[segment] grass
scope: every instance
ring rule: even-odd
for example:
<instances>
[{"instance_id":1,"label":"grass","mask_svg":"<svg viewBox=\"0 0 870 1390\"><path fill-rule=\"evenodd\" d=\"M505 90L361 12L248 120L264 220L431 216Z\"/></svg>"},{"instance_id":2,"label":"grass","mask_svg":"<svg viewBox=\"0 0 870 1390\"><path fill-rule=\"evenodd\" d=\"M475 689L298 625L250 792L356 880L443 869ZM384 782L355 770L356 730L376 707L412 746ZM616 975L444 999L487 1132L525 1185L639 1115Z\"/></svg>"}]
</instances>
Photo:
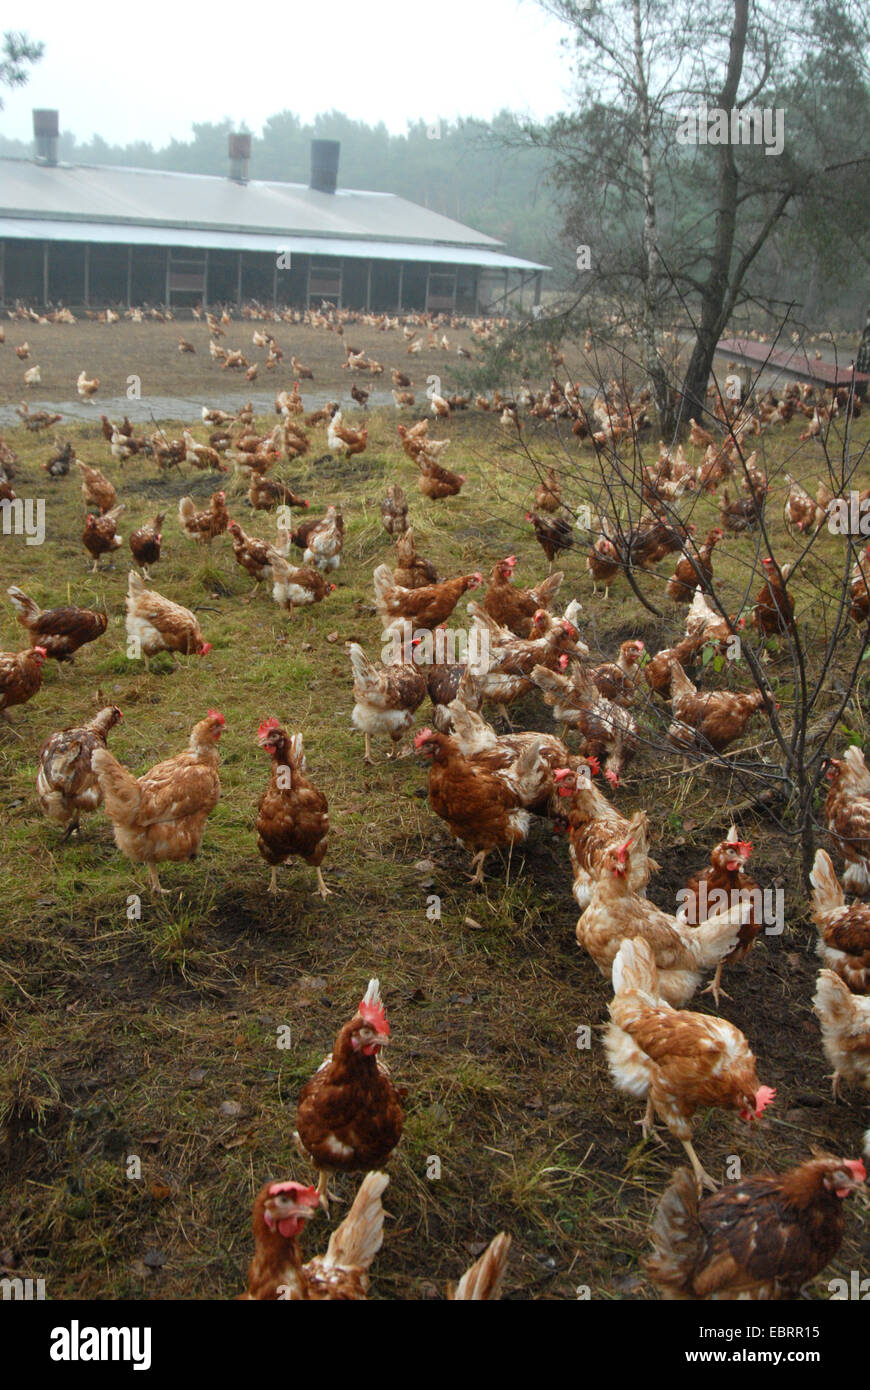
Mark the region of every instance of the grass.
<instances>
[{"instance_id":1,"label":"grass","mask_svg":"<svg viewBox=\"0 0 870 1390\"><path fill-rule=\"evenodd\" d=\"M480 892L467 886L468 860L427 807L424 772L412 757L363 766L344 643L355 639L377 657L380 626L372 613L371 568L391 555L378 510L386 483L398 478L409 496L418 547L445 575L483 569L513 551L521 584L543 575L542 555L522 517L531 489L509 437L490 416L456 416L448 461L469 476L461 497L434 505L417 495L411 466L397 447L394 412L373 411L363 458L284 469L317 509L342 504L348 531L336 592L290 622L236 565L224 539L206 556L182 535L173 512L180 491L207 498L215 481L197 474L161 483L148 463L115 465L93 424L59 430L112 478L128 508L120 527L125 536L168 498L163 558L151 576L158 591L199 608L210 656L155 660L151 675L126 658L123 617L128 551L93 577L79 541L83 512L77 479L47 480L40 468L50 442L19 429L4 432L20 456L18 494L47 496L47 544L2 538L0 577L44 602L107 606L109 631L62 672L50 663L39 695L0 732L0 799L4 823L4 890L0 912L0 1110L5 1181L0 1201L0 1262L47 1281L48 1297L230 1298L243 1287L250 1253L250 1200L267 1176L306 1176L291 1141L298 1090L328 1050L372 973L380 976L397 1045L390 1065L406 1095L407 1131L392 1161L385 1243L374 1269L373 1296L385 1299L439 1297L499 1228L515 1236L506 1291L511 1298L652 1298L641 1268L651 1209L682 1154L675 1141L639 1143L638 1108L612 1090L601 1044L609 988L577 946L565 848L543 822L509 868L493 856ZM812 1142L855 1155L868 1118L857 1093L834 1107L810 1003L816 965L792 840L757 814L742 820L760 883L785 886L787 930L727 972L723 1013L747 1032L765 1081L780 1087L772 1119L751 1130L719 1111L697 1119L697 1151L715 1173L737 1152L746 1171L803 1160ZM42 739L111 700L125 715L110 737L111 750L136 773L184 747L190 726L213 704L227 716L221 763L222 795L195 863L163 866L168 899L152 900L142 872L119 855L103 812L84 820L82 836L63 843L35 802L35 762ZM257 856L253 823L268 767L255 742L258 721L272 714L304 733L310 773L329 798L333 829L323 875L336 894L322 903L307 866L279 870L280 897L267 896L269 869ZM742 796L737 775L703 769L683 776L679 758L650 745L630 767L618 804L651 809L661 870L650 893L665 908L726 825L729 804ZM660 646L683 626L662 595L667 564L648 590L667 613L655 620L620 583L609 603L593 598L580 547L567 557L563 597L582 600L585 641L603 658L629 635ZM794 425L764 438L769 471L784 467L814 484L819 456ZM813 1292L825 1298L827 1278L866 1266L870 1237L866 1208L851 1204L846 1243ZM803 570L795 587L800 622L813 621L837 538L823 538L818 571ZM747 540L728 539L715 564L729 603L745 590ZM0 606L0 648L17 649L23 637L7 604ZM232 510L255 535L271 535L273 523L234 498ZM563 458L550 426L528 426L542 459ZM524 727L552 728L548 712L532 698L515 711ZM863 738L863 688L843 723ZM327 1223L319 1218L306 1237L309 1251L325 1247ZM773 654L770 665L786 698L791 670ZM697 507L698 530L716 521L713 503ZM575 1047L579 1024L592 1028L592 1048ZM595 463L571 443L591 486ZM779 503L769 513L786 555ZM132 371L128 336L116 372ZM426 916L432 894L441 897L440 921ZM748 684L742 669L711 676ZM131 1154L141 1161L141 1177L127 1177ZM326 452L319 431L309 459ZM346 1201L355 1181L337 1180ZM747 742L766 737L759 720Z\"/></svg>"}]
</instances>

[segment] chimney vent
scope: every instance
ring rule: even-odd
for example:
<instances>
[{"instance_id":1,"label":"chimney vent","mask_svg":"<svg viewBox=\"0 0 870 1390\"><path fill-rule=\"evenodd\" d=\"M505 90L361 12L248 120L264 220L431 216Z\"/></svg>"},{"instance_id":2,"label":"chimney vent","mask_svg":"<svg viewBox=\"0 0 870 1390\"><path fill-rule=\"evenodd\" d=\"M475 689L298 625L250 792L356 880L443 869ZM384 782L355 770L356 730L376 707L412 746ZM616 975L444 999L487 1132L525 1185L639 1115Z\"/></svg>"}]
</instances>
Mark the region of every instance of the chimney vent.
<instances>
[{"instance_id":1,"label":"chimney vent","mask_svg":"<svg viewBox=\"0 0 870 1390\"><path fill-rule=\"evenodd\" d=\"M248 182L250 170L251 135L247 133L231 133L228 138L229 170L229 178L234 181L244 183Z\"/></svg>"},{"instance_id":2,"label":"chimney vent","mask_svg":"<svg viewBox=\"0 0 870 1390\"><path fill-rule=\"evenodd\" d=\"M34 151L35 159L42 164L53 166L58 163L59 123L59 114L58 110L40 109L33 109Z\"/></svg>"},{"instance_id":3,"label":"chimney vent","mask_svg":"<svg viewBox=\"0 0 870 1390\"><path fill-rule=\"evenodd\" d=\"M324 139L314 139L311 143L311 165L310 190L331 194L335 193L337 185L340 145L340 141Z\"/></svg>"}]
</instances>

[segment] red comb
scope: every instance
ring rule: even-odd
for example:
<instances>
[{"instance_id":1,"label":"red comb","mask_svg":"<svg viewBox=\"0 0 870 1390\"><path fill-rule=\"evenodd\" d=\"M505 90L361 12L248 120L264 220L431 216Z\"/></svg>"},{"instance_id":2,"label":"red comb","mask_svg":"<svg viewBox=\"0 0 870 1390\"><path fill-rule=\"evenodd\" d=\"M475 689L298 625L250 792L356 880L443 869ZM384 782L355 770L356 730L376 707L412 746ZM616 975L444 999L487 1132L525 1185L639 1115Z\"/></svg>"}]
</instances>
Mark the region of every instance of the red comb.
<instances>
[{"instance_id":1,"label":"red comb","mask_svg":"<svg viewBox=\"0 0 870 1390\"><path fill-rule=\"evenodd\" d=\"M867 1176L866 1169L863 1160L848 1160L844 1162L844 1166L857 1178L862 1181L865 1181Z\"/></svg>"},{"instance_id":2,"label":"red comb","mask_svg":"<svg viewBox=\"0 0 870 1390\"><path fill-rule=\"evenodd\" d=\"M415 736L414 743L415 748L418 748L433 735L431 728L424 728L420 733Z\"/></svg>"},{"instance_id":3,"label":"red comb","mask_svg":"<svg viewBox=\"0 0 870 1390\"><path fill-rule=\"evenodd\" d=\"M600 762L598 758L594 756L588 756L586 760L587 764L593 775L597 775L600 770Z\"/></svg>"},{"instance_id":4,"label":"red comb","mask_svg":"<svg viewBox=\"0 0 870 1390\"><path fill-rule=\"evenodd\" d=\"M572 775L570 768L556 768L553 773L554 779L558 782L567 777Z\"/></svg>"},{"instance_id":5,"label":"red comb","mask_svg":"<svg viewBox=\"0 0 870 1390\"><path fill-rule=\"evenodd\" d=\"M224 726L226 722L224 717L220 712L213 708L208 711L207 717L215 719L219 721Z\"/></svg>"},{"instance_id":6,"label":"red comb","mask_svg":"<svg viewBox=\"0 0 870 1390\"><path fill-rule=\"evenodd\" d=\"M258 728L258 740L263 741L271 731L279 728L279 723L276 718L272 717L267 720L261 722Z\"/></svg>"},{"instance_id":7,"label":"red comb","mask_svg":"<svg viewBox=\"0 0 870 1390\"><path fill-rule=\"evenodd\" d=\"M381 1035L389 1036L390 1030L386 1017L385 1010L380 998L378 980L374 979L369 982L366 993L360 1003L358 1011L361 1017Z\"/></svg>"}]
</instances>

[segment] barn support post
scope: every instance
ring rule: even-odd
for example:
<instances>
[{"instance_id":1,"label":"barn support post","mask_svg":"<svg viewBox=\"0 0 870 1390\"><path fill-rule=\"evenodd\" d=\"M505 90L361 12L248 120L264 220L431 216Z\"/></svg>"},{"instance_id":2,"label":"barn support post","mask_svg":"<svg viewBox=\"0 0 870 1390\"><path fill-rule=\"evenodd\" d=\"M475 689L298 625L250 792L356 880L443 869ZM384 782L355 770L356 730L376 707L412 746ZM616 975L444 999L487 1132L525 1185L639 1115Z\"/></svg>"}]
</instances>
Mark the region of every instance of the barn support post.
<instances>
[{"instance_id":1,"label":"barn support post","mask_svg":"<svg viewBox=\"0 0 870 1390\"><path fill-rule=\"evenodd\" d=\"M203 276L203 283L202 294L203 310L208 306L208 282L209 260L209 252L207 247L204 251Z\"/></svg>"},{"instance_id":2,"label":"barn support post","mask_svg":"<svg viewBox=\"0 0 870 1390\"><path fill-rule=\"evenodd\" d=\"M132 307L132 274L133 252L132 243L127 248L126 294L126 300L128 309Z\"/></svg>"},{"instance_id":3,"label":"barn support post","mask_svg":"<svg viewBox=\"0 0 870 1390\"><path fill-rule=\"evenodd\" d=\"M171 248L167 248L165 270L165 304L167 308L170 307L171 293L170 287L171 269Z\"/></svg>"},{"instance_id":4,"label":"barn support post","mask_svg":"<svg viewBox=\"0 0 870 1390\"><path fill-rule=\"evenodd\" d=\"M404 262L400 262L399 265L398 292L398 303L397 310L400 314L402 311L403 292L404 274Z\"/></svg>"},{"instance_id":5,"label":"barn support post","mask_svg":"<svg viewBox=\"0 0 870 1390\"><path fill-rule=\"evenodd\" d=\"M43 288L42 293L43 307L48 306L49 282L49 245L47 241L43 241Z\"/></svg>"},{"instance_id":6,"label":"barn support post","mask_svg":"<svg viewBox=\"0 0 870 1390\"><path fill-rule=\"evenodd\" d=\"M273 272L273 310L277 309L278 297L278 269L277 258L276 256Z\"/></svg>"},{"instance_id":7,"label":"barn support post","mask_svg":"<svg viewBox=\"0 0 870 1390\"><path fill-rule=\"evenodd\" d=\"M6 304L5 264L5 239L0 242L0 303Z\"/></svg>"},{"instance_id":8,"label":"barn support post","mask_svg":"<svg viewBox=\"0 0 870 1390\"><path fill-rule=\"evenodd\" d=\"M504 276L503 312L506 316L507 310L507 305L509 289L509 270L505 267Z\"/></svg>"},{"instance_id":9,"label":"barn support post","mask_svg":"<svg viewBox=\"0 0 870 1390\"><path fill-rule=\"evenodd\" d=\"M307 310L310 306L310 287L311 265L311 257L309 256L306 270L305 293L305 307Z\"/></svg>"},{"instance_id":10,"label":"barn support post","mask_svg":"<svg viewBox=\"0 0 870 1390\"><path fill-rule=\"evenodd\" d=\"M431 272L431 266L427 264L426 275L425 304L425 312L428 316L429 308L430 276Z\"/></svg>"},{"instance_id":11,"label":"barn support post","mask_svg":"<svg viewBox=\"0 0 870 1390\"><path fill-rule=\"evenodd\" d=\"M372 262L370 258L367 263L366 296L366 301L365 306L367 313L371 308L372 270Z\"/></svg>"},{"instance_id":12,"label":"barn support post","mask_svg":"<svg viewBox=\"0 0 870 1390\"><path fill-rule=\"evenodd\" d=\"M89 307L90 271L90 244L85 242L83 256L83 303L85 307Z\"/></svg>"},{"instance_id":13,"label":"barn support post","mask_svg":"<svg viewBox=\"0 0 870 1390\"><path fill-rule=\"evenodd\" d=\"M237 270L236 301L237 308L240 307L242 302L242 260L243 254L240 250L238 253Z\"/></svg>"},{"instance_id":14,"label":"barn support post","mask_svg":"<svg viewBox=\"0 0 870 1390\"><path fill-rule=\"evenodd\" d=\"M539 306L541 302L542 286L542 272L538 271L535 275L534 280L534 298L533 302L534 306Z\"/></svg>"}]
</instances>

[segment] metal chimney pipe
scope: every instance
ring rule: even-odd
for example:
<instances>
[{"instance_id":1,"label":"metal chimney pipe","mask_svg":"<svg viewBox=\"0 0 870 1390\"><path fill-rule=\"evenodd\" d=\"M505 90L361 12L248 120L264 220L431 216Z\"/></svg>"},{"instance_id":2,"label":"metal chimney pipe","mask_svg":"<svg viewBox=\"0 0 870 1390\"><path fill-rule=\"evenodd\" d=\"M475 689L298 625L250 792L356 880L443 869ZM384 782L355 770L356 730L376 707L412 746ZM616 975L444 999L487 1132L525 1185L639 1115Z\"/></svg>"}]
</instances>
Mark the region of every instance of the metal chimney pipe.
<instances>
[{"instance_id":1,"label":"metal chimney pipe","mask_svg":"<svg viewBox=\"0 0 870 1390\"><path fill-rule=\"evenodd\" d=\"M310 190L331 194L336 192L340 151L340 141L324 139L312 139L311 144L311 163Z\"/></svg>"},{"instance_id":2,"label":"metal chimney pipe","mask_svg":"<svg viewBox=\"0 0 870 1390\"><path fill-rule=\"evenodd\" d=\"M251 148L251 135L247 133L231 133L228 137L229 171L229 178L235 182L245 183L249 180Z\"/></svg>"},{"instance_id":3,"label":"metal chimney pipe","mask_svg":"<svg viewBox=\"0 0 870 1390\"><path fill-rule=\"evenodd\" d=\"M59 114L58 110L40 109L33 109L34 155L38 162L51 166L58 165L59 124Z\"/></svg>"}]
</instances>

